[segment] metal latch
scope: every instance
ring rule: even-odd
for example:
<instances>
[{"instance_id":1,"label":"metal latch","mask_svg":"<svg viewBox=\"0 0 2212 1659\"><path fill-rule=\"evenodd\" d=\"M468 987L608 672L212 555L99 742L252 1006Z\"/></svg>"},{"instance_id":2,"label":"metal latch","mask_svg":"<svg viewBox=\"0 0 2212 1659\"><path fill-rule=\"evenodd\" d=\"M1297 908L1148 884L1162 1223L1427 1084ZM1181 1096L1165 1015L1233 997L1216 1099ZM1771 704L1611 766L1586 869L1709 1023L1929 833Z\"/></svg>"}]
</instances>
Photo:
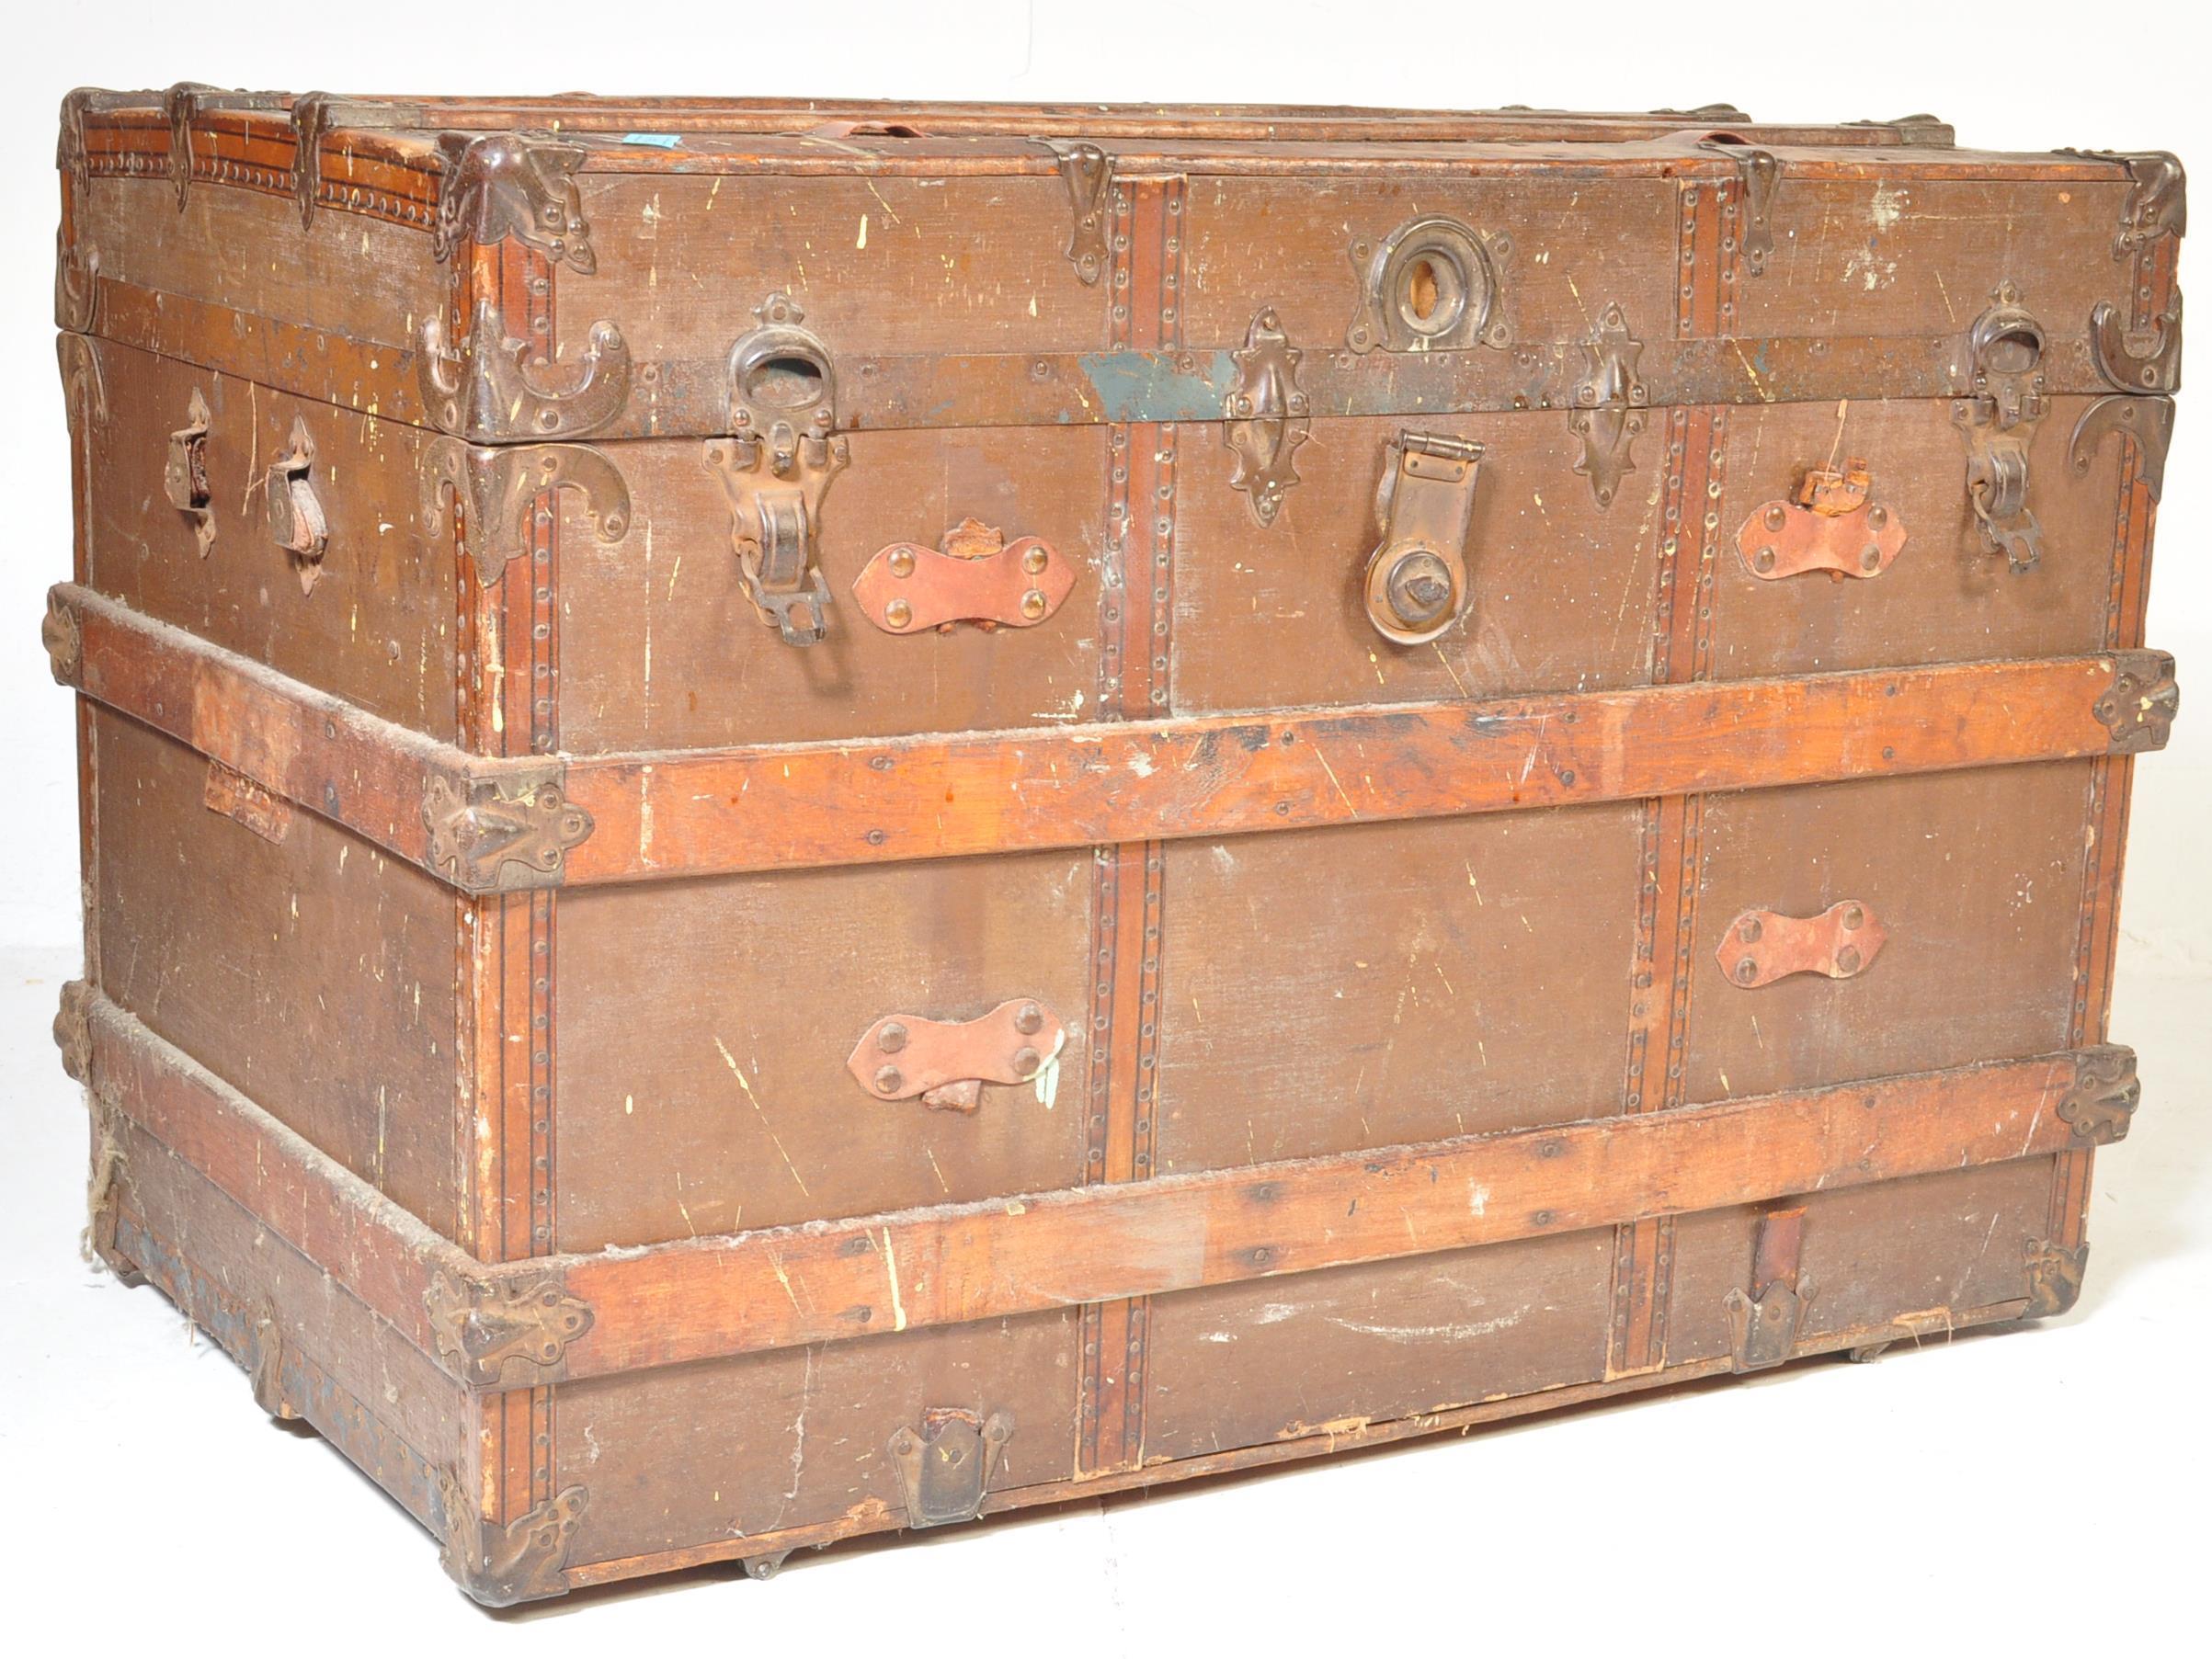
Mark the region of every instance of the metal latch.
<instances>
[{"instance_id":1,"label":"metal latch","mask_svg":"<svg viewBox=\"0 0 2212 1659\"><path fill-rule=\"evenodd\" d=\"M1773 500L1755 511L1739 528L1736 542L1746 567L1759 580L1776 580L1808 572L1827 571L1835 581L1880 575L1896 558L1907 540L1906 528L1886 506L1871 501L1872 480L1867 461L1853 458L1842 471L1811 469L1805 476L1795 501Z\"/></svg>"},{"instance_id":2,"label":"metal latch","mask_svg":"<svg viewBox=\"0 0 2212 1659\"><path fill-rule=\"evenodd\" d=\"M983 1082L1009 1085L1038 1080L1041 1092L1050 1086L1045 1069L1055 1064L1067 1037L1064 1022L1039 1000L1016 997L974 1020L953 1023L905 1015L887 1016L868 1028L848 1060L848 1069L856 1081L877 1099L896 1100L918 1097L931 1108L972 1113L978 1105Z\"/></svg>"},{"instance_id":3,"label":"metal latch","mask_svg":"<svg viewBox=\"0 0 2212 1659\"><path fill-rule=\"evenodd\" d=\"M1309 436L1309 399L1294 383L1302 352L1290 346L1273 308L1260 311L1249 327L1246 347L1231 354L1239 374L1226 402L1225 441L1236 460L1230 486L1247 493L1253 516L1263 528L1271 524L1289 488L1299 481L1292 459Z\"/></svg>"},{"instance_id":4,"label":"metal latch","mask_svg":"<svg viewBox=\"0 0 2212 1659\"><path fill-rule=\"evenodd\" d=\"M1014 1418L1005 1410L993 1411L986 1418L959 1408L934 1407L925 1410L920 1430L902 1426L890 1438L889 1449L904 1489L909 1527L923 1528L971 1520L977 1517L1002 1449L1014 1431Z\"/></svg>"},{"instance_id":5,"label":"metal latch","mask_svg":"<svg viewBox=\"0 0 2212 1659\"><path fill-rule=\"evenodd\" d=\"M203 558L207 555L216 536L211 484L208 480L206 445L211 425L210 410L202 392L196 386L190 394L187 426L170 434L165 474L165 491L170 505L191 518L199 551Z\"/></svg>"},{"instance_id":6,"label":"metal latch","mask_svg":"<svg viewBox=\"0 0 2212 1659\"><path fill-rule=\"evenodd\" d=\"M1774 1367L1790 1358L1796 1347L1804 1312L1817 1291L1812 1280L1799 1274L1806 1210L1801 1207L1766 1211L1758 1223L1750 1289L1732 1289L1723 1301L1732 1336L1732 1369L1739 1373Z\"/></svg>"},{"instance_id":7,"label":"metal latch","mask_svg":"<svg viewBox=\"0 0 2212 1659\"><path fill-rule=\"evenodd\" d=\"M1398 644L1419 644L1436 639L1456 622L1467 597L1465 556L1483 445L1438 434L1403 432L1388 449L1374 510L1382 540L1367 560L1363 594L1369 619L1384 637Z\"/></svg>"},{"instance_id":8,"label":"metal latch","mask_svg":"<svg viewBox=\"0 0 2212 1659\"><path fill-rule=\"evenodd\" d=\"M1953 403L1952 415L1966 445L1967 497L1990 550L2005 556L2013 573L2025 573L2039 562L2040 527L2027 505L2029 449L2035 427L2046 411L2045 377L2039 369L2047 340L2042 325L2022 306L2018 290L2008 279L1992 293L1993 304L1978 318L1968 336L1974 393Z\"/></svg>"},{"instance_id":9,"label":"metal latch","mask_svg":"<svg viewBox=\"0 0 2212 1659\"><path fill-rule=\"evenodd\" d=\"M804 312L788 295L777 291L755 311L761 325L737 341L729 359L729 436L707 441L704 459L722 483L732 514L732 539L746 594L788 645L809 646L826 637L830 593L818 563L819 520L824 499L835 477L849 461L846 438L835 435L835 381L830 357L825 343L801 325Z\"/></svg>"},{"instance_id":10,"label":"metal latch","mask_svg":"<svg viewBox=\"0 0 2212 1659\"><path fill-rule=\"evenodd\" d=\"M268 471L266 483L270 531L275 542L285 551L300 582L302 594L310 594L321 573L327 540L327 519L311 480L315 449L302 418L295 416L288 449Z\"/></svg>"}]
</instances>

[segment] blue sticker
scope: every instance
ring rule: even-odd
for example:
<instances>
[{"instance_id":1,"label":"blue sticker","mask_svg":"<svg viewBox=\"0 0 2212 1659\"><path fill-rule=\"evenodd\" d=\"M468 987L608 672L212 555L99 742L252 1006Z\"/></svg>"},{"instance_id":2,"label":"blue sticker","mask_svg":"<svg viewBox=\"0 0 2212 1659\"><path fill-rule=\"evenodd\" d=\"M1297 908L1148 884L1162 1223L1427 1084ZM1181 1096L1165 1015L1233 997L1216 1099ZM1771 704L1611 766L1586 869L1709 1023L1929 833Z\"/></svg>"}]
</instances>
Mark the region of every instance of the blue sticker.
<instances>
[{"instance_id":1,"label":"blue sticker","mask_svg":"<svg viewBox=\"0 0 2212 1659\"><path fill-rule=\"evenodd\" d=\"M633 132L624 135L621 142L626 144L668 149L678 147L681 142L680 136L674 134L644 133Z\"/></svg>"}]
</instances>

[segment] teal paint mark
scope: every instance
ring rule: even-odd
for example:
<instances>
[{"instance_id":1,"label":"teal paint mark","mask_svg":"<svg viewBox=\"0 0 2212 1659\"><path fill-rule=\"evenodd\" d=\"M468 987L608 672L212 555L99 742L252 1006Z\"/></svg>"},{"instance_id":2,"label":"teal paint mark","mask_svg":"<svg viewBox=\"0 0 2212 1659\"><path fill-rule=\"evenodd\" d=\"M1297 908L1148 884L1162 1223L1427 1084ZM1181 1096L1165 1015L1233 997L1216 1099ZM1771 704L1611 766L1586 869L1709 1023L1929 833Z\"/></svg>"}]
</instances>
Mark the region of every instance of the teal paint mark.
<instances>
[{"instance_id":1,"label":"teal paint mark","mask_svg":"<svg viewBox=\"0 0 2212 1659\"><path fill-rule=\"evenodd\" d=\"M1237 367L1228 352L1192 353L1124 350L1084 355L1079 360L1081 370L1100 400L1098 418L1111 422L1146 422L1223 419L1225 401L1237 380ZM1195 366L1191 372L1177 367L1186 358Z\"/></svg>"},{"instance_id":2,"label":"teal paint mark","mask_svg":"<svg viewBox=\"0 0 2212 1659\"><path fill-rule=\"evenodd\" d=\"M674 150L681 144L681 139L678 135L633 132L624 135L621 142L625 144Z\"/></svg>"}]
</instances>

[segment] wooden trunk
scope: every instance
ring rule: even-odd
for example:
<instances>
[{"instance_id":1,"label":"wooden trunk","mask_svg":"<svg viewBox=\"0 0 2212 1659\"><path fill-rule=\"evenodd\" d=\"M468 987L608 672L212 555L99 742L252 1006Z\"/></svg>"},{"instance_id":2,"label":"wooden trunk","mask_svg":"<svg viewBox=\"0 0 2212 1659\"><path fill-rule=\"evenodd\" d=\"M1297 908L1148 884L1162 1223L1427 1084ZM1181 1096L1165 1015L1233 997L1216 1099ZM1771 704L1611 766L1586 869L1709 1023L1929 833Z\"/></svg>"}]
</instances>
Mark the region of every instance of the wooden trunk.
<instances>
[{"instance_id":1,"label":"wooden trunk","mask_svg":"<svg viewBox=\"0 0 2212 1659\"><path fill-rule=\"evenodd\" d=\"M79 692L87 965L56 1031L93 1104L93 1238L110 1264L154 1281L248 1368L264 1407L314 1423L439 1537L462 1587L495 1605L718 1558L769 1573L792 1549L1435 1431L1660 1384L2068 1308L2081 1287L2092 1148L2125 1133L2138 1085L2104 1029L2132 756L2163 744L2176 702L2171 659L2142 648L2143 594L2179 359L2181 172L2170 156L1967 153L1934 120L1783 128L1721 108L1644 116L296 98L185 87L66 102L57 308L74 437L76 560L44 630L57 677Z\"/></svg>"}]
</instances>

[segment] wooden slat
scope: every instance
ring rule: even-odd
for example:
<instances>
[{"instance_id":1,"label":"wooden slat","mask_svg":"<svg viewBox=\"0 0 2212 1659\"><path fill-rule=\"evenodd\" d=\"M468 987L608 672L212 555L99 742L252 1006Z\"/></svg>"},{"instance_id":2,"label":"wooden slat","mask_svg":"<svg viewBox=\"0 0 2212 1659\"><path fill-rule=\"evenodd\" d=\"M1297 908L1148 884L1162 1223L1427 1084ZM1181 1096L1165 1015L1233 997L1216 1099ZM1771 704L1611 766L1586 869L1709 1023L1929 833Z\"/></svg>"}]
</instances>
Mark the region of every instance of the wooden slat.
<instances>
[{"instance_id":1,"label":"wooden slat","mask_svg":"<svg viewBox=\"0 0 2212 1659\"><path fill-rule=\"evenodd\" d=\"M96 994L91 1000L93 1083L105 1097L428 1353L435 1351L424 1301L435 1273L489 1286L555 1277L593 1309L594 1323L539 1380L553 1381L1531 1238L2042 1155L2067 1149L2074 1132L2055 1109L2078 1071L2072 1052L1571 1125L781 1228L612 1252L550 1256L496 1267L478 1263Z\"/></svg>"}]
</instances>

